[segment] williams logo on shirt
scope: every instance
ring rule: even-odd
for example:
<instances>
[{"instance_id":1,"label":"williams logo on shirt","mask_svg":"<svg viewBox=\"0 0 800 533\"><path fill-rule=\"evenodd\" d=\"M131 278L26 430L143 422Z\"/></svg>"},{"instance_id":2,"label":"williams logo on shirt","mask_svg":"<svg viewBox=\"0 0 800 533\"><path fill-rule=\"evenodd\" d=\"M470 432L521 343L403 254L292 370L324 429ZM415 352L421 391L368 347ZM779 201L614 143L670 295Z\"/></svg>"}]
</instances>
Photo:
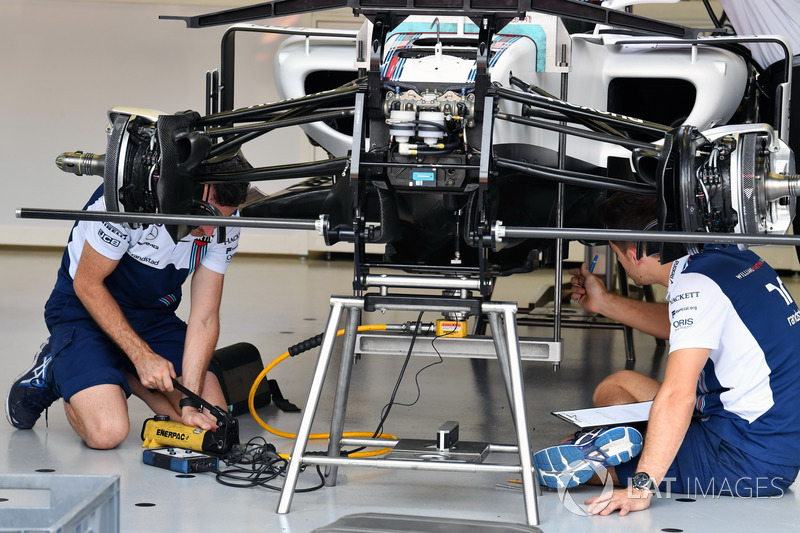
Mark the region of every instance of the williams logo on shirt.
<instances>
[{"instance_id":1,"label":"williams logo on shirt","mask_svg":"<svg viewBox=\"0 0 800 533\"><path fill-rule=\"evenodd\" d=\"M742 279L748 276L756 271L760 268L765 264L763 260L760 260L752 266L741 272L736 275L736 278Z\"/></svg>"}]
</instances>

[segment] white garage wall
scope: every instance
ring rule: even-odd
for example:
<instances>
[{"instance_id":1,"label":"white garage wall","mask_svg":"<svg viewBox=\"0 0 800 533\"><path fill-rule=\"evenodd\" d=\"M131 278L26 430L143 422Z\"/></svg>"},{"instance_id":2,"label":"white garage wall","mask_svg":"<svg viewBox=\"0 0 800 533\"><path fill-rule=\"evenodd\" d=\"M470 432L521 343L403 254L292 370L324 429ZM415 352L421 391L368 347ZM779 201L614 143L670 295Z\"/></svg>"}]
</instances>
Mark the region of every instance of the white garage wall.
<instances>
[{"instance_id":1,"label":"white garage wall","mask_svg":"<svg viewBox=\"0 0 800 533\"><path fill-rule=\"evenodd\" d=\"M91 176L79 177L59 171L53 161L60 152L81 150L100 154L105 152L106 111L118 105L157 109L169 113L189 109L205 112L205 71L219 67L220 39L226 28L187 29L182 21L159 20L159 15L191 16L245 3L221 0L217 6L205 1L189 6L143 2L80 2L64 0L1 0L0 5L0 181L0 245L64 246L72 222L15 219L15 210L21 207L80 209L102 179ZM272 81L272 57L280 38L253 34L237 38L237 53L250 59L237 63L237 107L278 100ZM257 146L245 148L245 155L256 165L280 164L310 159L310 147L298 128L267 135ZM243 239L242 247L249 251L277 251L283 253L305 253L305 236L298 240L296 232L253 230L254 236ZM302 21L274 19L271 24L302 25ZM274 184L259 187L267 193L278 190L283 186Z\"/></svg>"}]
</instances>

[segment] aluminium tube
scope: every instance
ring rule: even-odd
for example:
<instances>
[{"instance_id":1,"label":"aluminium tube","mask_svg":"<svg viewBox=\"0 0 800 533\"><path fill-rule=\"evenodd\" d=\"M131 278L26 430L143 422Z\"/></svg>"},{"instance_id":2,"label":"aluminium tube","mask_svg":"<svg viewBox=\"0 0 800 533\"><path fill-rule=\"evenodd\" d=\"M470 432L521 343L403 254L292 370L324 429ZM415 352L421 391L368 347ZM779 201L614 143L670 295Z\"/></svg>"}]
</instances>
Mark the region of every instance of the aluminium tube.
<instances>
[{"instance_id":1,"label":"aluminium tube","mask_svg":"<svg viewBox=\"0 0 800 533\"><path fill-rule=\"evenodd\" d=\"M174 224L192 226L224 226L247 227L270 229L305 230L320 231L320 220L306 219L272 219L248 217L216 217L208 216L121 212L69 210L27 208L21 208L16 211L16 218L27 218L57 220L84 220L144 224Z\"/></svg>"},{"instance_id":2,"label":"aluminium tube","mask_svg":"<svg viewBox=\"0 0 800 533\"><path fill-rule=\"evenodd\" d=\"M790 235L761 235L720 233L635 231L615 229L563 228L511 227L503 227L501 221L492 226L492 232L501 243L503 238L549 238L553 239L560 238L570 239L628 241L665 242L714 244L781 245L800 246L800 236Z\"/></svg>"}]
</instances>

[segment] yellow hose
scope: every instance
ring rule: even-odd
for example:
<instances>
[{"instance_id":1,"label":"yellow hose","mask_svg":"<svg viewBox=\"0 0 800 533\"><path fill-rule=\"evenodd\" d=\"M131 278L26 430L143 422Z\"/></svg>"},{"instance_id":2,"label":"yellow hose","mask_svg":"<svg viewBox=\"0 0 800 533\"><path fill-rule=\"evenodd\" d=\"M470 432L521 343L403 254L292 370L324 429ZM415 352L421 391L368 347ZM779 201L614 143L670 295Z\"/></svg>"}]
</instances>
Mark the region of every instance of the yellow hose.
<instances>
[{"instance_id":1,"label":"yellow hose","mask_svg":"<svg viewBox=\"0 0 800 533\"><path fill-rule=\"evenodd\" d=\"M256 378L250 390L248 397L248 405L250 413L258 424L268 432L278 436L290 439L294 439L297 435L279 430L270 426L259 417L255 408L254 401L257 389L270 370L286 359L291 356L288 351L275 359L262 370ZM350 457L367 457L386 454L393 448L382 448L371 451L359 452L350 454ZM364 437L369 438L373 437L374 433L370 432L345 432L342 437ZM364 325L358 327L358 331L368 331L385 330L387 325ZM309 439L330 439L330 433L317 433L309 435ZM395 435L384 434L385 438L398 439ZM344 329L337 331L337 336L344 335ZM287 458L284 454L280 456Z\"/></svg>"}]
</instances>

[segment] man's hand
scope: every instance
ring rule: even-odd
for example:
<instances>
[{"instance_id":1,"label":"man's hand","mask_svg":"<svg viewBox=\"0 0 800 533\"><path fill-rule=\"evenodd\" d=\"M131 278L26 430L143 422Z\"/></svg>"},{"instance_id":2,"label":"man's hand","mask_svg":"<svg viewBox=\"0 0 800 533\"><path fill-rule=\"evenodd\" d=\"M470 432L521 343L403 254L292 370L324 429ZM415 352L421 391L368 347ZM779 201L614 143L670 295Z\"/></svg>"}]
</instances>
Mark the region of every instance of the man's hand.
<instances>
[{"instance_id":1,"label":"man's hand","mask_svg":"<svg viewBox=\"0 0 800 533\"><path fill-rule=\"evenodd\" d=\"M216 430L217 426L216 419L205 412L198 411L195 407L187 406L181 409L182 423L187 426L196 427L206 430Z\"/></svg>"},{"instance_id":2,"label":"man's hand","mask_svg":"<svg viewBox=\"0 0 800 533\"><path fill-rule=\"evenodd\" d=\"M137 357L134 363L139 379L144 386L149 389L157 389L161 391L173 391L172 378L177 376L172 363L166 359L150 351L150 353Z\"/></svg>"},{"instance_id":3,"label":"man's hand","mask_svg":"<svg viewBox=\"0 0 800 533\"><path fill-rule=\"evenodd\" d=\"M587 265L583 263L580 268L569 269L569 273L573 276L570 281L572 286L571 291L571 299L579 304L588 311L596 313L600 313L599 304L604 295L608 292L602 280L598 277L589 272Z\"/></svg>"},{"instance_id":4,"label":"man's hand","mask_svg":"<svg viewBox=\"0 0 800 533\"><path fill-rule=\"evenodd\" d=\"M624 516L633 511L638 511L646 509L650 506L652 495L649 491L629 487L624 489L617 489L612 492L601 494L583 502L588 505L586 511L591 514L597 514L605 516L610 515L614 510L619 510L620 516Z\"/></svg>"}]
</instances>

